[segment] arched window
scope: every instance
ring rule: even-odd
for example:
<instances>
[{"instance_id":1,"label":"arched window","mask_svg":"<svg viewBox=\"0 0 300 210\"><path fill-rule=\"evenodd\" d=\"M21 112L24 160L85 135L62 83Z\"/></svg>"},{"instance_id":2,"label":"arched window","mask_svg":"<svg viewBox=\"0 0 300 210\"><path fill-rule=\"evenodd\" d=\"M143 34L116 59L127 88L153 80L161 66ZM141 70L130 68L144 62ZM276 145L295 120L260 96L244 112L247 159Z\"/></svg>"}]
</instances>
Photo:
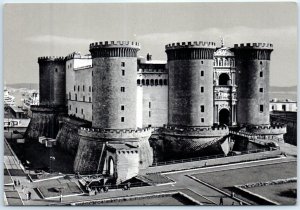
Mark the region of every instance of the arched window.
<instances>
[{"instance_id":1,"label":"arched window","mask_svg":"<svg viewBox=\"0 0 300 210\"><path fill-rule=\"evenodd\" d=\"M224 73L222 73L219 77L219 85L230 85L230 79L228 74Z\"/></svg>"},{"instance_id":2,"label":"arched window","mask_svg":"<svg viewBox=\"0 0 300 210\"><path fill-rule=\"evenodd\" d=\"M163 80L161 78L159 81L159 85L163 85Z\"/></svg>"},{"instance_id":3,"label":"arched window","mask_svg":"<svg viewBox=\"0 0 300 210\"><path fill-rule=\"evenodd\" d=\"M155 79L155 84L157 87L158 83L158 79Z\"/></svg>"},{"instance_id":4,"label":"arched window","mask_svg":"<svg viewBox=\"0 0 300 210\"><path fill-rule=\"evenodd\" d=\"M140 85L140 79L137 80L137 85Z\"/></svg>"},{"instance_id":5,"label":"arched window","mask_svg":"<svg viewBox=\"0 0 300 210\"><path fill-rule=\"evenodd\" d=\"M155 80L151 79L151 85L154 85L154 81Z\"/></svg>"},{"instance_id":6,"label":"arched window","mask_svg":"<svg viewBox=\"0 0 300 210\"><path fill-rule=\"evenodd\" d=\"M168 83L167 79L164 79L164 85L168 85Z\"/></svg>"},{"instance_id":7,"label":"arched window","mask_svg":"<svg viewBox=\"0 0 300 210\"><path fill-rule=\"evenodd\" d=\"M228 60L226 59L224 59L225 66L228 66Z\"/></svg>"},{"instance_id":8,"label":"arched window","mask_svg":"<svg viewBox=\"0 0 300 210\"><path fill-rule=\"evenodd\" d=\"M142 79L142 85L145 85L145 81L146 80Z\"/></svg>"},{"instance_id":9,"label":"arched window","mask_svg":"<svg viewBox=\"0 0 300 210\"><path fill-rule=\"evenodd\" d=\"M146 80L146 85L149 85L149 79Z\"/></svg>"}]
</instances>

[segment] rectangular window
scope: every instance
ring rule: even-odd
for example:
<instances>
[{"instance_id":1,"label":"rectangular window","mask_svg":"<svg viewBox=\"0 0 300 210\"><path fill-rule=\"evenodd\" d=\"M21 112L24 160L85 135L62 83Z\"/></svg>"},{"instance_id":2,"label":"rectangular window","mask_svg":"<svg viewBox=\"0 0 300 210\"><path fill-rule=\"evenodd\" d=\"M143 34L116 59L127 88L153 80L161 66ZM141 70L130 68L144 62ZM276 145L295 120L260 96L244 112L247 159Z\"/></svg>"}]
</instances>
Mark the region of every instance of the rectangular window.
<instances>
[{"instance_id":1,"label":"rectangular window","mask_svg":"<svg viewBox=\"0 0 300 210\"><path fill-rule=\"evenodd\" d=\"M123 111L125 107L123 106L125 105L121 105L121 110Z\"/></svg>"},{"instance_id":2,"label":"rectangular window","mask_svg":"<svg viewBox=\"0 0 300 210\"><path fill-rule=\"evenodd\" d=\"M151 116L151 111L149 111L149 119Z\"/></svg>"},{"instance_id":3,"label":"rectangular window","mask_svg":"<svg viewBox=\"0 0 300 210\"><path fill-rule=\"evenodd\" d=\"M71 105L69 105L69 110L71 110Z\"/></svg>"},{"instance_id":4,"label":"rectangular window","mask_svg":"<svg viewBox=\"0 0 300 210\"><path fill-rule=\"evenodd\" d=\"M125 76L125 70L122 70L122 76Z\"/></svg>"},{"instance_id":5,"label":"rectangular window","mask_svg":"<svg viewBox=\"0 0 300 210\"><path fill-rule=\"evenodd\" d=\"M260 75L260 77L263 77L263 72L261 70Z\"/></svg>"},{"instance_id":6,"label":"rectangular window","mask_svg":"<svg viewBox=\"0 0 300 210\"><path fill-rule=\"evenodd\" d=\"M85 91L85 86L83 84L83 91Z\"/></svg>"},{"instance_id":7,"label":"rectangular window","mask_svg":"<svg viewBox=\"0 0 300 210\"><path fill-rule=\"evenodd\" d=\"M91 92L91 86L89 86L89 92Z\"/></svg>"},{"instance_id":8,"label":"rectangular window","mask_svg":"<svg viewBox=\"0 0 300 210\"><path fill-rule=\"evenodd\" d=\"M85 103L85 96L83 96L83 100Z\"/></svg>"},{"instance_id":9,"label":"rectangular window","mask_svg":"<svg viewBox=\"0 0 300 210\"><path fill-rule=\"evenodd\" d=\"M204 76L204 71L201 71L201 76Z\"/></svg>"},{"instance_id":10,"label":"rectangular window","mask_svg":"<svg viewBox=\"0 0 300 210\"><path fill-rule=\"evenodd\" d=\"M264 106L262 105L260 105L260 112L263 112L264 110Z\"/></svg>"},{"instance_id":11,"label":"rectangular window","mask_svg":"<svg viewBox=\"0 0 300 210\"><path fill-rule=\"evenodd\" d=\"M76 91L76 86L74 84L74 91Z\"/></svg>"},{"instance_id":12,"label":"rectangular window","mask_svg":"<svg viewBox=\"0 0 300 210\"><path fill-rule=\"evenodd\" d=\"M263 92L263 88L259 88L259 92Z\"/></svg>"},{"instance_id":13,"label":"rectangular window","mask_svg":"<svg viewBox=\"0 0 300 210\"><path fill-rule=\"evenodd\" d=\"M149 102L149 108L151 108L151 102Z\"/></svg>"},{"instance_id":14,"label":"rectangular window","mask_svg":"<svg viewBox=\"0 0 300 210\"><path fill-rule=\"evenodd\" d=\"M121 67L125 67L125 62L121 62Z\"/></svg>"},{"instance_id":15,"label":"rectangular window","mask_svg":"<svg viewBox=\"0 0 300 210\"><path fill-rule=\"evenodd\" d=\"M201 91L203 94L204 90L204 87L201 87Z\"/></svg>"},{"instance_id":16,"label":"rectangular window","mask_svg":"<svg viewBox=\"0 0 300 210\"><path fill-rule=\"evenodd\" d=\"M80 90L80 86L78 84L78 92Z\"/></svg>"},{"instance_id":17,"label":"rectangular window","mask_svg":"<svg viewBox=\"0 0 300 210\"><path fill-rule=\"evenodd\" d=\"M123 117L121 117L121 122L124 122L125 120L125 118Z\"/></svg>"},{"instance_id":18,"label":"rectangular window","mask_svg":"<svg viewBox=\"0 0 300 210\"><path fill-rule=\"evenodd\" d=\"M81 114L83 114L83 109L81 109Z\"/></svg>"},{"instance_id":19,"label":"rectangular window","mask_svg":"<svg viewBox=\"0 0 300 210\"><path fill-rule=\"evenodd\" d=\"M201 105L201 112L204 112L204 105Z\"/></svg>"},{"instance_id":20,"label":"rectangular window","mask_svg":"<svg viewBox=\"0 0 300 210\"><path fill-rule=\"evenodd\" d=\"M201 118L201 122L204 123L204 118Z\"/></svg>"},{"instance_id":21,"label":"rectangular window","mask_svg":"<svg viewBox=\"0 0 300 210\"><path fill-rule=\"evenodd\" d=\"M89 97L89 102L91 102L91 97Z\"/></svg>"},{"instance_id":22,"label":"rectangular window","mask_svg":"<svg viewBox=\"0 0 300 210\"><path fill-rule=\"evenodd\" d=\"M125 87L121 87L121 92L125 92Z\"/></svg>"},{"instance_id":23,"label":"rectangular window","mask_svg":"<svg viewBox=\"0 0 300 210\"><path fill-rule=\"evenodd\" d=\"M76 108L76 114L77 112L77 106Z\"/></svg>"}]
</instances>

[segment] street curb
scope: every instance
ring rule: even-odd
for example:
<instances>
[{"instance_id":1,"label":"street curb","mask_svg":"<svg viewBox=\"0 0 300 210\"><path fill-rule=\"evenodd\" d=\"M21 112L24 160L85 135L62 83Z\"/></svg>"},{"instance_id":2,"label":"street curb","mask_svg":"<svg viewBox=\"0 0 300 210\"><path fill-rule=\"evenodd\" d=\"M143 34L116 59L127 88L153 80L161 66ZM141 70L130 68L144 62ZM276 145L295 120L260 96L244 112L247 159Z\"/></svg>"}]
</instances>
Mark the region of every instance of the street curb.
<instances>
[{"instance_id":1,"label":"street curb","mask_svg":"<svg viewBox=\"0 0 300 210\"><path fill-rule=\"evenodd\" d=\"M198 179L197 178L190 175L185 175L188 177L194 180L195 181L200 183L214 190L218 191L218 192L223 194L231 198L232 199L247 205L251 205L251 204L247 202L236 197L230 197L232 196L228 193L222 190L220 190L220 189L209 184Z\"/></svg>"}]
</instances>

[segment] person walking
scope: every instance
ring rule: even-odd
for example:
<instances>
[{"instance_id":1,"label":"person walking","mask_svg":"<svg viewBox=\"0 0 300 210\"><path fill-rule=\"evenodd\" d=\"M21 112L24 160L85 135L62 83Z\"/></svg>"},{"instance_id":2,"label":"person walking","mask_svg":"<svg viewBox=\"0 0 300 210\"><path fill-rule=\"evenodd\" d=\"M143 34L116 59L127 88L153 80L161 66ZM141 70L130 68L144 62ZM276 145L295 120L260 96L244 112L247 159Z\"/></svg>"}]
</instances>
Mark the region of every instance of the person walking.
<instances>
[{"instance_id":1,"label":"person walking","mask_svg":"<svg viewBox=\"0 0 300 210\"><path fill-rule=\"evenodd\" d=\"M223 197L220 197L220 201L219 205L223 205L224 204L223 201Z\"/></svg>"},{"instance_id":2,"label":"person walking","mask_svg":"<svg viewBox=\"0 0 300 210\"><path fill-rule=\"evenodd\" d=\"M31 200L31 192L29 190L28 195L28 200Z\"/></svg>"},{"instance_id":3,"label":"person walking","mask_svg":"<svg viewBox=\"0 0 300 210\"><path fill-rule=\"evenodd\" d=\"M129 191L130 189L131 183L129 181L127 185L128 189Z\"/></svg>"}]
</instances>

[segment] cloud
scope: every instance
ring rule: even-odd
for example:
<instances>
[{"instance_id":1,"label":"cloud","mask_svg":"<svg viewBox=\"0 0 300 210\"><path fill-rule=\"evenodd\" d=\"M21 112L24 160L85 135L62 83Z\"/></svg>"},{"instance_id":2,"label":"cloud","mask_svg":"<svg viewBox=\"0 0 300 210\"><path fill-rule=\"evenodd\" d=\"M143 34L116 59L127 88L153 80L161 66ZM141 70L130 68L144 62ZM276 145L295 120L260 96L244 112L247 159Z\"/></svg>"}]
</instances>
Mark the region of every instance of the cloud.
<instances>
[{"instance_id":1,"label":"cloud","mask_svg":"<svg viewBox=\"0 0 300 210\"><path fill-rule=\"evenodd\" d=\"M37 35L39 36L34 36L26 38L26 41L30 42L34 44L55 44L60 45L62 44L67 45L65 44L74 45L78 45L83 44L87 45L94 41L95 40L90 39L80 38L67 37L63 36L49 35Z\"/></svg>"}]
</instances>

